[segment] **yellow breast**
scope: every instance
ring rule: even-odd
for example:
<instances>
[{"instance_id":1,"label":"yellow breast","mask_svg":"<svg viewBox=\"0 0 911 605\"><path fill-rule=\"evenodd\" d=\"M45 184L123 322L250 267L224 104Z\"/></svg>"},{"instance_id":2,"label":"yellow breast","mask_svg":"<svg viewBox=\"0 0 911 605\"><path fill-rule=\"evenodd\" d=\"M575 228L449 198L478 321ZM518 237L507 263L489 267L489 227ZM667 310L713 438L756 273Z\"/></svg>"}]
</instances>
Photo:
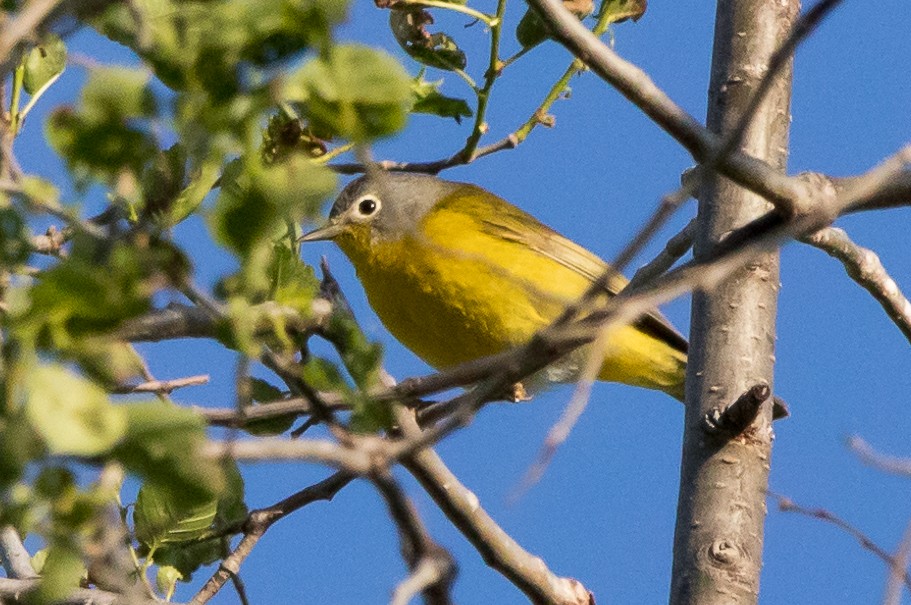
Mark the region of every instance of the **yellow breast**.
<instances>
[{"instance_id":1,"label":"yellow breast","mask_svg":"<svg viewBox=\"0 0 911 605\"><path fill-rule=\"evenodd\" d=\"M388 330L401 342L433 367L443 368L505 350L526 342L533 334L553 321L566 305L575 301L591 284L590 277L528 246L522 239L508 236L529 220L543 229L547 228L510 205L508 211L513 213L506 232L477 217L488 216L498 208L476 209L465 205L471 202L457 198L437 205L414 232L395 240L369 239L366 233L337 241L355 267L371 305ZM681 353L672 354L668 345L630 326L615 331L600 378L658 388L676 395L682 380Z\"/></svg>"}]
</instances>

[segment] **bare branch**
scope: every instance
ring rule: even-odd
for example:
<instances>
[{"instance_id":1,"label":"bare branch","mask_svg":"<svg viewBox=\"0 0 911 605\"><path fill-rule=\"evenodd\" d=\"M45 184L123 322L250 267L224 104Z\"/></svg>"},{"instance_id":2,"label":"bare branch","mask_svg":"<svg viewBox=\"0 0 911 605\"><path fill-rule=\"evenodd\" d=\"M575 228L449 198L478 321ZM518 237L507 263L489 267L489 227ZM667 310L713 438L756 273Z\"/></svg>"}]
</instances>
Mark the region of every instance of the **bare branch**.
<instances>
[{"instance_id":1,"label":"bare branch","mask_svg":"<svg viewBox=\"0 0 911 605\"><path fill-rule=\"evenodd\" d=\"M364 436L357 439L357 447L347 447L330 440L292 440L269 438L255 440L211 441L204 446L203 454L212 459L229 458L237 461L254 462L284 460L295 460L325 464L354 474L363 475L370 473L376 468L375 455L385 453L387 446L379 437Z\"/></svg>"},{"instance_id":2,"label":"bare branch","mask_svg":"<svg viewBox=\"0 0 911 605\"><path fill-rule=\"evenodd\" d=\"M806 237L801 240L820 249L842 262L849 276L872 295L880 304L888 316L911 342L911 303L904 295L897 284L888 273L876 253L853 242L844 230L828 226Z\"/></svg>"},{"instance_id":3,"label":"bare branch","mask_svg":"<svg viewBox=\"0 0 911 605\"><path fill-rule=\"evenodd\" d=\"M202 385L208 383L210 378L209 375L196 375L182 378L167 380L151 380L135 385L122 385L111 391L116 394L145 393L150 393L169 394L179 388Z\"/></svg>"},{"instance_id":4,"label":"bare branch","mask_svg":"<svg viewBox=\"0 0 911 605\"><path fill-rule=\"evenodd\" d=\"M627 287L635 287L666 272L681 258L691 249L695 230L695 220L691 220L681 231L669 239L664 248L654 259L640 268L632 277Z\"/></svg>"},{"instance_id":5,"label":"bare branch","mask_svg":"<svg viewBox=\"0 0 911 605\"><path fill-rule=\"evenodd\" d=\"M909 559L911 559L911 523L909 523L905 530L901 541L894 556L894 564L890 566L890 572L887 581L885 595L883 601L883 605L900 605L903 589L903 576L902 571L906 571L908 567Z\"/></svg>"},{"instance_id":6,"label":"bare branch","mask_svg":"<svg viewBox=\"0 0 911 605\"><path fill-rule=\"evenodd\" d=\"M543 560L526 551L490 517L480 505L477 496L464 486L432 449L424 449L401 461L403 466L416 478L450 520L478 551L488 565L502 574L515 585L535 603L571 605L590 605L594 600L588 590L577 580L558 576L549 570ZM409 412L398 413L398 421L406 436L413 438L420 430Z\"/></svg>"},{"instance_id":7,"label":"bare branch","mask_svg":"<svg viewBox=\"0 0 911 605\"><path fill-rule=\"evenodd\" d=\"M905 170L895 176L887 183L865 197L859 197L852 206L846 209L846 212L854 212L862 210L869 210L901 207L911 205L911 170ZM840 192L853 187L856 180L864 177L851 177L831 178L835 189Z\"/></svg>"},{"instance_id":8,"label":"bare branch","mask_svg":"<svg viewBox=\"0 0 911 605\"><path fill-rule=\"evenodd\" d=\"M754 422L761 410L762 404L770 398L772 392L768 384L760 383L749 388L732 403L722 408L714 408L704 416L704 427L707 433L717 435L723 434L732 437L739 435L744 431Z\"/></svg>"},{"instance_id":9,"label":"bare branch","mask_svg":"<svg viewBox=\"0 0 911 605\"><path fill-rule=\"evenodd\" d=\"M410 172L436 174L446 169L461 165L468 164L478 159L503 150L516 148L520 142L515 133L511 133L502 139L492 144L477 149L468 157L460 150L451 156L438 160L427 162L399 162L388 160L373 163L378 169L397 172ZM367 172L366 164L358 163L348 163L332 164L328 167L340 174L357 174Z\"/></svg>"},{"instance_id":10,"label":"bare branch","mask_svg":"<svg viewBox=\"0 0 911 605\"><path fill-rule=\"evenodd\" d=\"M419 591L423 592L427 605L447 605L452 602L450 592L451 584L455 577L456 567L451 555L431 538L413 505L389 473L381 471L374 474L372 480L385 501L391 517L398 530L402 555L411 573L395 590L393 603L408 603L411 597Z\"/></svg>"},{"instance_id":11,"label":"bare branch","mask_svg":"<svg viewBox=\"0 0 911 605\"><path fill-rule=\"evenodd\" d=\"M135 597L129 597L98 589L75 589L68 597L55 601L55 605L161 605L161 601L149 598L145 599L139 599ZM0 600L4 603L32 603L31 594L39 588L40 578L26 579L0 578ZM177 602L171 605L179 605Z\"/></svg>"},{"instance_id":12,"label":"bare branch","mask_svg":"<svg viewBox=\"0 0 911 605\"><path fill-rule=\"evenodd\" d=\"M194 306L171 302L165 309L156 310L126 322L118 329L117 338L132 342L157 342L165 340L184 338L216 338L223 321L221 314L215 314L203 306ZM299 311L271 302L267 302L254 306L253 312L260 319L256 330L257 335L264 335L272 332L275 325L281 325L290 331L305 333L318 328L332 312L331 304L319 298L314 304L312 316L304 317Z\"/></svg>"},{"instance_id":13,"label":"bare branch","mask_svg":"<svg viewBox=\"0 0 911 605\"><path fill-rule=\"evenodd\" d=\"M557 0L529 0L529 4L541 13L548 22L555 39L583 61L596 73L637 106L690 152L696 161L701 163L716 155L721 148L721 138L708 130L676 104L640 68L621 58L587 29ZM787 207L803 195L802 187L766 163L741 153L730 154L719 163L719 172L743 186L758 193L776 205Z\"/></svg>"},{"instance_id":14,"label":"bare branch","mask_svg":"<svg viewBox=\"0 0 911 605\"><path fill-rule=\"evenodd\" d=\"M864 549L872 553L882 560L888 567L891 573L896 573L907 588L911 591L911 576L902 561L893 556L877 544L862 531L829 511L819 508L806 508L798 505L786 497L770 493L778 502L779 509L783 512L792 512L824 521L837 527L856 539Z\"/></svg>"},{"instance_id":15,"label":"bare branch","mask_svg":"<svg viewBox=\"0 0 911 605\"><path fill-rule=\"evenodd\" d=\"M11 526L7 525L0 528L0 561L9 578L18 579L26 579L38 577L31 563L30 555L25 548L17 531Z\"/></svg>"},{"instance_id":16,"label":"bare branch","mask_svg":"<svg viewBox=\"0 0 911 605\"><path fill-rule=\"evenodd\" d=\"M880 470L894 474L905 476L911 476L911 458L898 457L880 453L871 446L863 439L857 436L854 436L848 439L848 447L860 458L862 462Z\"/></svg>"}]
</instances>

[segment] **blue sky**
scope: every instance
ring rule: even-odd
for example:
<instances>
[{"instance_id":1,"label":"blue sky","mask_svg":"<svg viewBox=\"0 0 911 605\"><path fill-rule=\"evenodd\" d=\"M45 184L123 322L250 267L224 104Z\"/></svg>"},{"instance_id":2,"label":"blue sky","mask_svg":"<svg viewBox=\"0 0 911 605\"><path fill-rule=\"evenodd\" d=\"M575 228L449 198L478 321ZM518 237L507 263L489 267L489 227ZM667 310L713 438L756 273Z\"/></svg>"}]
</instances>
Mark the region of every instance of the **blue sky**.
<instances>
[{"instance_id":1,"label":"blue sky","mask_svg":"<svg viewBox=\"0 0 911 605\"><path fill-rule=\"evenodd\" d=\"M439 453L507 531L560 574L579 578L603 603L659 603L667 599L678 482L683 408L664 394L619 385L598 384L586 413L540 483L514 505L507 500L570 396L567 388L556 389L525 405L492 405L469 427L440 445ZM770 488L805 505L824 507L854 523L885 548L893 550L911 516L910 481L865 467L845 446L846 436L858 434L883 451L911 457L911 359L907 342L869 295L846 277L840 264L817 250L792 243L783 250L775 391L789 402L793 417L776 425ZM536 130L522 146L444 173L447 178L475 182L499 194L605 258L615 255L692 162L687 154L644 115L591 73L572 81L572 98L555 104L556 128ZM811 170L846 176L865 170L911 139L910 12L905 0L885 0L876 5L848 0L796 54L789 172ZM354 484L329 503L314 504L273 526L241 570L253 603L384 603L406 570L398 554L397 538L378 496L368 485ZM761 598L764 603L866 603L881 600L886 573L884 566L848 536L819 521L775 511L770 502ZM643 20L614 28L616 50L646 70L671 97L700 120L704 118L715 9L708 2L653 0ZM492 92L487 143L498 139L524 122L571 59L563 48L548 43L507 70ZM233 356L204 341L143 346L155 376L164 379L209 372L211 384L175 393L181 403L225 406L233 402ZM522 595L486 565L406 474L399 473L435 538L455 555L461 569L454 596L463 604L524 602ZM906 239L911 211L904 209L847 218L838 222L858 242L877 251L899 285L911 291L911 256ZM369 309L346 258L329 243L307 245L303 255L312 264L326 254L367 333L384 345L386 368L398 378L427 373L429 369L392 339ZM373 154L381 159L426 160L447 156L460 147L471 126L417 115L400 136L377 145ZM16 148L24 167L59 182L64 178L61 163L43 145L40 120L46 110L75 98L83 73L72 67L40 103ZM326 469L306 465L267 464L244 467L250 507L265 506L329 474ZM179 226L174 235L192 254L200 282L210 285L234 267L233 259L213 247L202 219ZM419 68L397 49L386 24L387 14L361 1L337 37L387 48L415 74ZM470 73L480 79L486 64L486 35L479 25L465 29L462 16L440 15L438 20L468 51ZM71 49L114 63L135 63L126 51L86 31L72 38ZM638 263L649 259L695 212L691 201ZM663 310L685 334L689 323L689 298L667 305ZM471 93L457 77L430 72L427 79L445 78L444 91L462 97ZM514 1L506 17L516 24L525 6ZM92 210L104 202L100 192L92 192L84 203ZM237 602L228 587L212 602ZM504 56L517 49L507 33ZM492 0L474 6L492 13ZM176 598L188 599L192 592L184 588Z\"/></svg>"}]
</instances>

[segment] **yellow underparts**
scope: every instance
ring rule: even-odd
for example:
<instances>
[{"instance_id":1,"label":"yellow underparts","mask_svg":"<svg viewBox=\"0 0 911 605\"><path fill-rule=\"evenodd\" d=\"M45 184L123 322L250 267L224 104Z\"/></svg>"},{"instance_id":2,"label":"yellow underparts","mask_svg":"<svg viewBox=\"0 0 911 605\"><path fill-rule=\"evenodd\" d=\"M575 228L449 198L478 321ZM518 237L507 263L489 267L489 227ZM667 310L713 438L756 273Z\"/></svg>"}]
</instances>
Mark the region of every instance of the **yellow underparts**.
<instances>
[{"instance_id":1,"label":"yellow underparts","mask_svg":"<svg viewBox=\"0 0 911 605\"><path fill-rule=\"evenodd\" d=\"M528 341L534 333L550 324L565 306L577 300L591 283L588 278L527 247L479 229L475 218L461 212L437 208L424 221L421 235L410 235L397 240L370 239L366 229L339 237L338 243L354 265L373 309L393 336L429 364L440 369L508 349ZM604 351L605 359L597 378L662 390L681 399L686 355L666 343L629 325L612 330Z\"/></svg>"}]
</instances>

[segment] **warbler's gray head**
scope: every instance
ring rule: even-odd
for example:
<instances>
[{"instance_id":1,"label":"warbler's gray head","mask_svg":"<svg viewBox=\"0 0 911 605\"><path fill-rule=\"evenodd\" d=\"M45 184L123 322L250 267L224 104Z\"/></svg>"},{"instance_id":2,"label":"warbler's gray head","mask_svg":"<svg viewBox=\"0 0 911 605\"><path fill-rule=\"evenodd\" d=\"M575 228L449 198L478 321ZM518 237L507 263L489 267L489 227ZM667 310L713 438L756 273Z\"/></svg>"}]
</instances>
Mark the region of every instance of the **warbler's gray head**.
<instances>
[{"instance_id":1,"label":"warbler's gray head","mask_svg":"<svg viewBox=\"0 0 911 605\"><path fill-rule=\"evenodd\" d=\"M333 205L326 225L303 236L300 241L311 241L333 239L346 234L359 237L369 234L371 238L396 239L410 232L436 203L463 184L443 180L431 175L408 173L376 172L355 179L342 190Z\"/></svg>"}]
</instances>

